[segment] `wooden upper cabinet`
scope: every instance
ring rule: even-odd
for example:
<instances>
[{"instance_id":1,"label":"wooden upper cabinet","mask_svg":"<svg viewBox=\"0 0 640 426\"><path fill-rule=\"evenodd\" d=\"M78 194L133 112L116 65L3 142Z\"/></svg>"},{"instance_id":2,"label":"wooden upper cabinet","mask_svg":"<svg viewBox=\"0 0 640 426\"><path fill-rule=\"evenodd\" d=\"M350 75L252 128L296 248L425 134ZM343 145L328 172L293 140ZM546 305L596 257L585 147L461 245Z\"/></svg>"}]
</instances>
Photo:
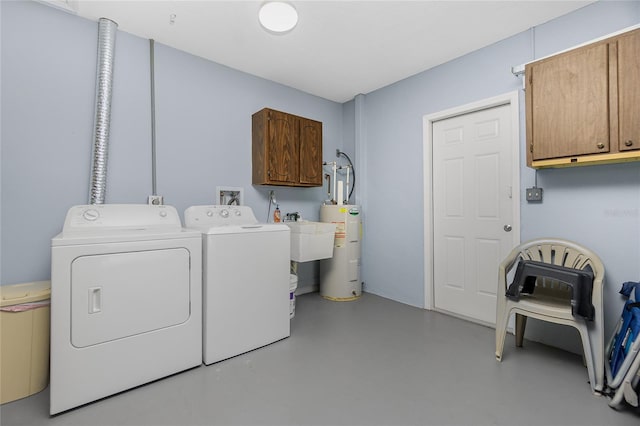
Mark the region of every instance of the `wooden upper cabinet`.
<instances>
[{"instance_id":1,"label":"wooden upper cabinet","mask_svg":"<svg viewBox=\"0 0 640 426\"><path fill-rule=\"evenodd\" d=\"M596 153L609 151L609 116L608 51L607 44L586 48L567 55L560 55L538 63L527 65L527 98L529 149L532 160L538 160Z\"/></svg>"},{"instance_id":2,"label":"wooden upper cabinet","mask_svg":"<svg viewBox=\"0 0 640 426\"><path fill-rule=\"evenodd\" d=\"M618 145L619 151L640 150L640 31L634 31L626 35L620 37L617 41L618 101L619 109L618 116L619 132Z\"/></svg>"},{"instance_id":3,"label":"wooden upper cabinet","mask_svg":"<svg viewBox=\"0 0 640 426\"><path fill-rule=\"evenodd\" d=\"M291 118L288 114L276 111L272 111L267 114L267 140L266 149L267 163L268 167L267 172L270 180L274 182L280 182L284 184L295 184L299 179L299 161L298 163L299 151L298 137L299 131L299 121Z\"/></svg>"},{"instance_id":4,"label":"wooden upper cabinet","mask_svg":"<svg viewBox=\"0 0 640 426\"><path fill-rule=\"evenodd\" d=\"M525 65L527 156L527 164L532 167L548 167L634 160L640 159L640 153L627 153L623 152L640 148L640 31L636 30L619 36L613 37Z\"/></svg>"},{"instance_id":5,"label":"wooden upper cabinet","mask_svg":"<svg viewBox=\"0 0 640 426\"><path fill-rule=\"evenodd\" d=\"M252 115L252 184L290 186L322 186L322 123L317 121L266 108Z\"/></svg>"},{"instance_id":6,"label":"wooden upper cabinet","mask_svg":"<svg viewBox=\"0 0 640 426\"><path fill-rule=\"evenodd\" d=\"M315 186L322 186L323 182L322 163L322 123L320 122L304 118L300 118L300 172L299 179L301 184Z\"/></svg>"}]
</instances>

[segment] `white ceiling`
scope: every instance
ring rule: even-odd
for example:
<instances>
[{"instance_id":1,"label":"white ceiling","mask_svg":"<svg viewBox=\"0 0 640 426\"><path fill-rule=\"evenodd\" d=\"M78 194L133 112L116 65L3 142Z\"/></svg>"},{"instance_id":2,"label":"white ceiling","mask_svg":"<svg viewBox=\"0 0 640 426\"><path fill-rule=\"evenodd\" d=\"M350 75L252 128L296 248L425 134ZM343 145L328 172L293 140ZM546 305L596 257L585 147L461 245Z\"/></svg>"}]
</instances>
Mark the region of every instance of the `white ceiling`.
<instances>
[{"instance_id":1,"label":"white ceiling","mask_svg":"<svg viewBox=\"0 0 640 426\"><path fill-rule=\"evenodd\" d=\"M117 22L119 30L131 33L260 77L336 102L346 102L361 93L365 94L483 47L582 7L594 1L480 1L383 1L291 0L299 13L299 23L294 30L284 35L273 35L263 30L257 18L261 1L127 0L43 0L67 8L81 16L94 20L105 17Z\"/></svg>"}]
</instances>

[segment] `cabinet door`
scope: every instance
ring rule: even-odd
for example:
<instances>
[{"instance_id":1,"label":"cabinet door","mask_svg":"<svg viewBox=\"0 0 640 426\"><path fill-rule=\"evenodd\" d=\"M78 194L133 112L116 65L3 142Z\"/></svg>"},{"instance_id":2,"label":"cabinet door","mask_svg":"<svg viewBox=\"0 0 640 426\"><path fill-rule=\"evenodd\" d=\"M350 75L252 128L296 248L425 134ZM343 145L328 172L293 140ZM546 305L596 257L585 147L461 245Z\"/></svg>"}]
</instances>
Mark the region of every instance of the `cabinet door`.
<instances>
[{"instance_id":1,"label":"cabinet door","mask_svg":"<svg viewBox=\"0 0 640 426\"><path fill-rule=\"evenodd\" d=\"M619 150L624 151L640 149L640 31L635 31L627 35L620 37L618 41L618 89L619 109L618 113L619 121Z\"/></svg>"},{"instance_id":2,"label":"cabinet door","mask_svg":"<svg viewBox=\"0 0 640 426\"><path fill-rule=\"evenodd\" d=\"M322 165L322 123L320 122L304 118L300 118L300 183L307 185L322 186L323 182Z\"/></svg>"},{"instance_id":3,"label":"cabinet door","mask_svg":"<svg viewBox=\"0 0 640 426\"><path fill-rule=\"evenodd\" d=\"M608 44L602 43L593 46L589 46L536 63L527 66L527 140L529 149L528 156L529 161L609 152L609 111Z\"/></svg>"},{"instance_id":4,"label":"cabinet door","mask_svg":"<svg viewBox=\"0 0 640 426\"><path fill-rule=\"evenodd\" d=\"M299 120L295 116L277 111L271 110L268 115L267 152L267 173L270 183L296 184L299 180L299 146L298 142L299 126Z\"/></svg>"}]
</instances>

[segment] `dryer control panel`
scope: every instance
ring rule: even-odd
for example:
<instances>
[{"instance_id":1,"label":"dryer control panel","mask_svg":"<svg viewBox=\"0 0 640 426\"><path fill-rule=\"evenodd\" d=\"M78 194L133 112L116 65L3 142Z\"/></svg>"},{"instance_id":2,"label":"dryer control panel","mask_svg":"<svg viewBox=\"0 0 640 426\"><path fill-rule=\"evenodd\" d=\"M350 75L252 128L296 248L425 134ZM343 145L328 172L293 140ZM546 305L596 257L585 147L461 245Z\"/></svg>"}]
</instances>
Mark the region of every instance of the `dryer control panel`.
<instances>
[{"instance_id":1,"label":"dryer control panel","mask_svg":"<svg viewBox=\"0 0 640 426\"><path fill-rule=\"evenodd\" d=\"M101 204L99 205L80 205L72 207L67 213L63 230L64 234L87 231L94 232L104 230L157 230L176 231L181 229L181 221L176 209L172 206L164 205L132 204Z\"/></svg>"},{"instance_id":2,"label":"dryer control panel","mask_svg":"<svg viewBox=\"0 0 640 426\"><path fill-rule=\"evenodd\" d=\"M186 227L193 228L232 226L252 225L258 222L251 208L247 206L223 205L210 205L206 206L192 206L185 210L185 223Z\"/></svg>"}]
</instances>

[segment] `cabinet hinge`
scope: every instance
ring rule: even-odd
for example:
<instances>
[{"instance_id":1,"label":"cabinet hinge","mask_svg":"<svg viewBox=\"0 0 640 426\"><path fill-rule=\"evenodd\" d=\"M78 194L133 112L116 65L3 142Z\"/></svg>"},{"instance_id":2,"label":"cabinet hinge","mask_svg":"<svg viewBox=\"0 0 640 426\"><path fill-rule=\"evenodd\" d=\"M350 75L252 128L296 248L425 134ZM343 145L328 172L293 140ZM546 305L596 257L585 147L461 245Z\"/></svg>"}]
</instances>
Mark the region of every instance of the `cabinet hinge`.
<instances>
[{"instance_id":1,"label":"cabinet hinge","mask_svg":"<svg viewBox=\"0 0 640 426\"><path fill-rule=\"evenodd\" d=\"M533 74L530 74L529 77L529 85L532 86L532 80L533 82L532 75Z\"/></svg>"},{"instance_id":2,"label":"cabinet hinge","mask_svg":"<svg viewBox=\"0 0 640 426\"><path fill-rule=\"evenodd\" d=\"M533 143L531 143L529 149L530 152L533 153Z\"/></svg>"}]
</instances>

